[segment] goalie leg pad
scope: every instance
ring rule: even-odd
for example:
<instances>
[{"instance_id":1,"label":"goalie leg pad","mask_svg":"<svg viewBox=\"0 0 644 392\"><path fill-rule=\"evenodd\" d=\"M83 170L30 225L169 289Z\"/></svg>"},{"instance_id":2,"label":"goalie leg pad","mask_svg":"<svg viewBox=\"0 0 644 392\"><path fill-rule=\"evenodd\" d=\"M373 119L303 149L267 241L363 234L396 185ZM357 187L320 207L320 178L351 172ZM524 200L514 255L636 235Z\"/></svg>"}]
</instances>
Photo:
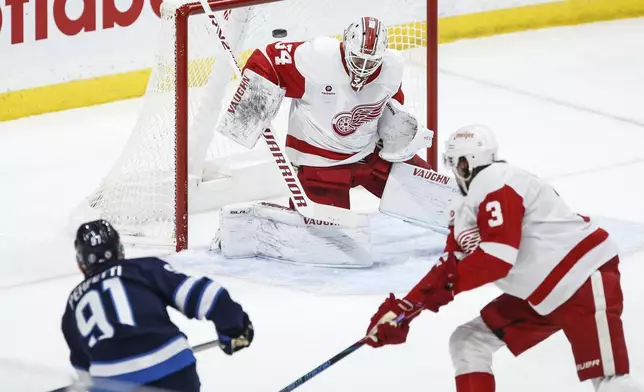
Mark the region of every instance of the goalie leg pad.
<instances>
[{"instance_id":1,"label":"goalie leg pad","mask_svg":"<svg viewBox=\"0 0 644 392\"><path fill-rule=\"evenodd\" d=\"M352 165L356 165L354 185L361 185L371 193L377 197L382 198L385 186L393 164L381 158L378 153L379 149L375 152L366 158L366 162L363 164L357 163ZM423 159L415 154L411 159L405 162L414 166L430 169L429 165Z\"/></svg>"},{"instance_id":2,"label":"goalie leg pad","mask_svg":"<svg viewBox=\"0 0 644 392\"><path fill-rule=\"evenodd\" d=\"M228 206L221 209L220 216L219 245L224 256L231 258L239 258L260 256L290 263L334 267L357 268L370 267L373 263L373 257L371 252L369 220L367 214L356 228L341 227L304 217L295 211L275 204L261 202L234 206Z\"/></svg>"},{"instance_id":3,"label":"goalie leg pad","mask_svg":"<svg viewBox=\"0 0 644 392\"><path fill-rule=\"evenodd\" d=\"M404 163L393 163L378 209L383 213L398 218L413 224L447 234L449 223L449 212L452 205L462 199L460 192L454 178L440 174L430 169L426 169Z\"/></svg>"},{"instance_id":4,"label":"goalie leg pad","mask_svg":"<svg viewBox=\"0 0 644 392\"><path fill-rule=\"evenodd\" d=\"M277 114L286 91L268 80L247 68L241 77L240 82L227 109L225 110L217 127L217 132L248 148L253 148L264 130Z\"/></svg>"}]
</instances>

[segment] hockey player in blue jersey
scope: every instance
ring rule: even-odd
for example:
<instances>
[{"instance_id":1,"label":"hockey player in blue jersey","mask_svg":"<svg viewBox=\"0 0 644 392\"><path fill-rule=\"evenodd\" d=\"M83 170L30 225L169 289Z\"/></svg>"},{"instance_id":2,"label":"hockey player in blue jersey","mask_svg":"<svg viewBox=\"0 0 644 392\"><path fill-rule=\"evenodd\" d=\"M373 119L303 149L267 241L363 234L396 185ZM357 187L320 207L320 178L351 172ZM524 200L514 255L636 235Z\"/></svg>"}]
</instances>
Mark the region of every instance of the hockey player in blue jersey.
<instances>
[{"instance_id":1,"label":"hockey player in blue jersey","mask_svg":"<svg viewBox=\"0 0 644 392\"><path fill-rule=\"evenodd\" d=\"M200 391L200 382L196 370L196 360L185 336L171 321L167 312L167 306L171 306L189 317L213 321L218 335L220 347L228 356L250 345L255 332L248 316L239 304L232 300L227 290L206 277L189 276L174 270L169 264L155 257L125 259L118 232L106 221L99 220L82 224L77 231L75 243L78 264L86 279L71 291L62 321L62 330L70 351L71 364L83 374L91 376L94 385L118 383L187 392Z\"/></svg>"}]
</instances>

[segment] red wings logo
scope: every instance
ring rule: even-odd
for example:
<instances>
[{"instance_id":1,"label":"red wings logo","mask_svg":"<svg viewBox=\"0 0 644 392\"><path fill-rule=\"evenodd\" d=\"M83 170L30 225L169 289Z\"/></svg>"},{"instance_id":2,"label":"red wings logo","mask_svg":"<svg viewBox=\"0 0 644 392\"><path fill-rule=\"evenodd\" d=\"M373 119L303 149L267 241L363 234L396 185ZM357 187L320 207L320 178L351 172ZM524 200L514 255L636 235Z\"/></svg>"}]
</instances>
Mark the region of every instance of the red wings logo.
<instances>
[{"instance_id":1,"label":"red wings logo","mask_svg":"<svg viewBox=\"0 0 644 392\"><path fill-rule=\"evenodd\" d=\"M384 106L389 97L385 97L380 101L371 104L359 105L352 109L351 112L342 112L336 115L332 120L332 126L334 131L341 136L348 136L356 132L359 127L367 123L380 117Z\"/></svg>"},{"instance_id":2,"label":"red wings logo","mask_svg":"<svg viewBox=\"0 0 644 392\"><path fill-rule=\"evenodd\" d=\"M465 253L469 255L474 252L479 245L481 241L480 233L477 227L462 231L456 239L457 242L463 251Z\"/></svg>"}]
</instances>

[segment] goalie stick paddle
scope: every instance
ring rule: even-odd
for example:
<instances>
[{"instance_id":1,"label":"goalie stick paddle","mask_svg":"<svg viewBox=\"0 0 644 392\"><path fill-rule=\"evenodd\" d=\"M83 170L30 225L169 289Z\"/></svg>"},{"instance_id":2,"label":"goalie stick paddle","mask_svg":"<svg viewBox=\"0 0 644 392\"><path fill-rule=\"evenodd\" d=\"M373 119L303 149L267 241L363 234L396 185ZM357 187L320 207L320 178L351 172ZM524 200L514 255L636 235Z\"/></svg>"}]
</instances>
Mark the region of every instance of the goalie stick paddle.
<instances>
[{"instance_id":1,"label":"goalie stick paddle","mask_svg":"<svg viewBox=\"0 0 644 392\"><path fill-rule=\"evenodd\" d=\"M338 362L359 349L365 345L369 336L365 336L365 337L356 342L331 358L307 373L279 391L280 392L288 392L292 391ZM397 324L404 320L417 314L424 309L420 307L412 313L408 315L404 314L399 315L394 321Z\"/></svg>"},{"instance_id":2,"label":"goalie stick paddle","mask_svg":"<svg viewBox=\"0 0 644 392\"><path fill-rule=\"evenodd\" d=\"M316 203L309 199L304 190L297 176L289 159L280 146L276 134L273 132L271 124L263 131L263 136L266 143L281 174L285 184L289 191L291 200L299 213L304 216L311 219L323 221L341 226L352 227L357 227L360 217L355 213L347 209ZM212 9L206 0L200 0L200 4L205 12L214 28L222 46L227 53L233 69L237 77L241 77L241 67L238 62L236 57L232 50Z\"/></svg>"},{"instance_id":3,"label":"goalie stick paddle","mask_svg":"<svg viewBox=\"0 0 644 392\"><path fill-rule=\"evenodd\" d=\"M219 341L217 340L213 340L200 344L196 345L191 348L194 353L198 353L206 350L213 347L218 347ZM53 390L47 392L56 392L75 391L76 384L72 384L67 386Z\"/></svg>"}]
</instances>

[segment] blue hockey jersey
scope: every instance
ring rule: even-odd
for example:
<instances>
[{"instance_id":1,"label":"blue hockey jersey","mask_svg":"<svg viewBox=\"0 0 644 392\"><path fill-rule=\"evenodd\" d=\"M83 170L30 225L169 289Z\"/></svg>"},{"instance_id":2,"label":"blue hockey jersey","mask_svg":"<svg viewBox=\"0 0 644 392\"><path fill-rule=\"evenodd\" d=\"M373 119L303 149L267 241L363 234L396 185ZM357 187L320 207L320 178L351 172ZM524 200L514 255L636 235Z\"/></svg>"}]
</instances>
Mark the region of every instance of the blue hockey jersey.
<instances>
[{"instance_id":1,"label":"blue hockey jersey","mask_svg":"<svg viewBox=\"0 0 644 392\"><path fill-rule=\"evenodd\" d=\"M88 372L95 379L104 378L141 385L157 380L195 363L195 358L184 334L170 321L166 306L171 306L191 318L212 320L219 330L242 327L244 314L241 306L231 299L226 289L206 277L190 276L176 271L167 263L157 258L140 258L114 261L99 265L92 275L72 290L62 320L62 330L70 350L70 361L77 370Z\"/></svg>"}]
</instances>

